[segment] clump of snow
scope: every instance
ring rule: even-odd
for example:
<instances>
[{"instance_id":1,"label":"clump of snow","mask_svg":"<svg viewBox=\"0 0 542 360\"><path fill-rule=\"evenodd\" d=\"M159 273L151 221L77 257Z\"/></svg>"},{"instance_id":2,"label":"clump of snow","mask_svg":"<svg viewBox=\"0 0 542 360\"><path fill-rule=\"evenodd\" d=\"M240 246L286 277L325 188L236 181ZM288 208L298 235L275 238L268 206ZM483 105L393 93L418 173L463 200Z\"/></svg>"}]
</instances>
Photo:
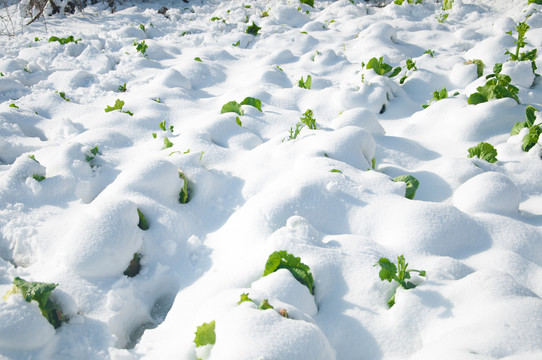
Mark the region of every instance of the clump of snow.
<instances>
[{"instance_id":1,"label":"clump of snow","mask_svg":"<svg viewBox=\"0 0 542 360\"><path fill-rule=\"evenodd\" d=\"M462 211L469 213L484 212L511 214L517 213L521 199L521 193L517 186L506 176L500 173L494 172L487 172L478 175L467 181L456 190L454 194L453 201L455 206Z\"/></svg>"}]
</instances>

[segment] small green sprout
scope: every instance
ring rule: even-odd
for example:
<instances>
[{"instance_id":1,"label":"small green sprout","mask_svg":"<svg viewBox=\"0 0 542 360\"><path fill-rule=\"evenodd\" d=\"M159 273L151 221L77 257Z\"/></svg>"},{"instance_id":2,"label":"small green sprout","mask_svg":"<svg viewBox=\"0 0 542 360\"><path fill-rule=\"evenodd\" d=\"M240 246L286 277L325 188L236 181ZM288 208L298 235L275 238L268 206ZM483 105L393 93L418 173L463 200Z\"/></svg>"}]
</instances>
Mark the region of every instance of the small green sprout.
<instances>
[{"instance_id":1,"label":"small green sprout","mask_svg":"<svg viewBox=\"0 0 542 360\"><path fill-rule=\"evenodd\" d=\"M434 57L434 53L435 53L433 50L429 49L425 51L424 54L428 54L429 55L433 58Z\"/></svg>"},{"instance_id":2,"label":"small green sprout","mask_svg":"<svg viewBox=\"0 0 542 360\"><path fill-rule=\"evenodd\" d=\"M133 257L130 262L123 274L128 277L134 277L140 273L141 267L140 261L141 259L141 254L139 253L134 253Z\"/></svg>"},{"instance_id":3,"label":"small green sprout","mask_svg":"<svg viewBox=\"0 0 542 360\"><path fill-rule=\"evenodd\" d=\"M179 195L179 202L182 204L188 203L190 199L189 198L189 193L188 184L189 182L187 178L184 174L183 172L179 171L179 176L184 182L183 187L180 192ZM200 161L203 155L202 151L200 158Z\"/></svg>"},{"instance_id":4,"label":"small green sprout","mask_svg":"<svg viewBox=\"0 0 542 360\"><path fill-rule=\"evenodd\" d=\"M475 64L477 67L477 77L479 78L483 76L483 74L484 64L482 60L478 59L472 59L474 60L469 60L464 63L466 65Z\"/></svg>"},{"instance_id":5,"label":"small green sprout","mask_svg":"<svg viewBox=\"0 0 542 360\"><path fill-rule=\"evenodd\" d=\"M164 149L165 149L169 148L173 146L173 143L166 137L164 137L163 140L164 145Z\"/></svg>"},{"instance_id":6,"label":"small green sprout","mask_svg":"<svg viewBox=\"0 0 542 360\"><path fill-rule=\"evenodd\" d=\"M142 41L138 43L137 40L134 40L133 45L134 46L136 47L136 51L139 52L145 56L146 56L146 52L148 48L148 46L145 42L145 40L142 40Z\"/></svg>"},{"instance_id":7,"label":"small green sprout","mask_svg":"<svg viewBox=\"0 0 542 360\"><path fill-rule=\"evenodd\" d=\"M311 75L307 75L306 81L305 82L302 75L301 79L298 81L298 85L300 88L307 89L311 89L312 79Z\"/></svg>"},{"instance_id":8,"label":"small green sprout","mask_svg":"<svg viewBox=\"0 0 542 360\"><path fill-rule=\"evenodd\" d=\"M429 107L431 103L444 99L448 97L448 93L445 87L442 88L438 90L436 90L432 93L432 97L429 102L429 104L422 105L423 108L425 108Z\"/></svg>"},{"instance_id":9,"label":"small green sprout","mask_svg":"<svg viewBox=\"0 0 542 360\"><path fill-rule=\"evenodd\" d=\"M89 149L89 154L86 155L86 161L90 163L91 161L95 159L95 158L98 154L102 155L101 154L99 151L98 146L92 147L94 148Z\"/></svg>"},{"instance_id":10,"label":"small green sprout","mask_svg":"<svg viewBox=\"0 0 542 360\"><path fill-rule=\"evenodd\" d=\"M119 85L118 87L118 91L123 93L127 91L126 83L122 84L124 85Z\"/></svg>"},{"instance_id":11,"label":"small green sprout","mask_svg":"<svg viewBox=\"0 0 542 360\"><path fill-rule=\"evenodd\" d=\"M104 111L107 112L111 112L115 110L118 110L131 116L133 116L133 113L129 111L125 110L123 110L124 102L123 100L118 99L114 102L116 103L112 106L107 106Z\"/></svg>"},{"instance_id":12,"label":"small green sprout","mask_svg":"<svg viewBox=\"0 0 542 360\"><path fill-rule=\"evenodd\" d=\"M413 283L407 280L411 278L410 272L417 272L421 276L425 277L427 273L423 270L408 269L408 263L406 263L403 255L397 257L397 266L388 259L383 257L373 266L380 266L379 276L382 281L386 281L391 282L392 280L396 281L399 285L405 289L411 289L417 286ZM390 308L395 304L395 292L390 298L387 303Z\"/></svg>"},{"instance_id":13,"label":"small green sprout","mask_svg":"<svg viewBox=\"0 0 542 360\"><path fill-rule=\"evenodd\" d=\"M295 131L291 126L289 130L289 135L288 140L293 140L297 138L304 126L305 125L301 122L299 122L296 124Z\"/></svg>"},{"instance_id":14,"label":"small green sprout","mask_svg":"<svg viewBox=\"0 0 542 360\"><path fill-rule=\"evenodd\" d=\"M331 169L330 172L335 173L342 173L342 171L338 169Z\"/></svg>"},{"instance_id":15,"label":"small green sprout","mask_svg":"<svg viewBox=\"0 0 542 360\"><path fill-rule=\"evenodd\" d=\"M146 32L146 29L144 25L143 24L139 24L138 28L142 30L144 32Z\"/></svg>"},{"instance_id":16,"label":"small green sprout","mask_svg":"<svg viewBox=\"0 0 542 360\"><path fill-rule=\"evenodd\" d=\"M449 14L447 13L442 13L440 14L439 14L435 17L439 23L444 23L447 18L449 17Z\"/></svg>"},{"instance_id":17,"label":"small green sprout","mask_svg":"<svg viewBox=\"0 0 542 360\"><path fill-rule=\"evenodd\" d=\"M197 327L197 331L195 333L194 343L196 344L196 347L199 347L207 345L214 345L216 341L215 326L215 321L212 321L208 323L203 323L202 325Z\"/></svg>"},{"instance_id":18,"label":"small green sprout","mask_svg":"<svg viewBox=\"0 0 542 360\"><path fill-rule=\"evenodd\" d=\"M300 258L293 255L285 251L275 251L268 257L263 274L264 277L280 269L285 269L289 270L296 280L307 287L310 293L314 295L314 282L312 274L310 271L310 267L301 262Z\"/></svg>"},{"instance_id":19,"label":"small green sprout","mask_svg":"<svg viewBox=\"0 0 542 360\"><path fill-rule=\"evenodd\" d=\"M486 76L486 85L477 87L477 92L470 95L468 99L468 104L475 105L486 102L494 98L498 99L507 97L512 98L519 104L520 102L518 96L519 89L511 84L511 77L500 73L502 69L502 64L498 63L494 66L494 73Z\"/></svg>"},{"instance_id":20,"label":"small green sprout","mask_svg":"<svg viewBox=\"0 0 542 360\"><path fill-rule=\"evenodd\" d=\"M12 103L9 105L9 107L17 109L19 109L19 108L16 104Z\"/></svg>"},{"instance_id":21,"label":"small green sprout","mask_svg":"<svg viewBox=\"0 0 542 360\"><path fill-rule=\"evenodd\" d=\"M202 62L202 59L199 57L195 57L194 60L200 62Z\"/></svg>"},{"instance_id":22,"label":"small green sprout","mask_svg":"<svg viewBox=\"0 0 542 360\"><path fill-rule=\"evenodd\" d=\"M35 174L31 177L33 177L33 179L39 182L40 182L46 179L46 177L41 175Z\"/></svg>"},{"instance_id":23,"label":"small green sprout","mask_svg":"<svg viewBox=\"0 0 542 360\"><path fill-rule=\"evenodd\" d=\"M71 35L66 38L61 38L54 36L50 37L48 41L51 42L58 42L63 45L73 42L76 44L79 43L77 42L82 40L80 39L75 40L73 35Z\"/></svg>"},{"instance_id":24,"label":"small green sprout","mask_svg":"<svg viewBox=\"0 0 542 360\"><path fill-rule=\"evenodd\" d=\"M402 68L400 66L395 68L383 62L383 56L376 60L376 57L372 57L368 62L366 66L367 69L373 69L376 74L383 76L387 74L387 73L391 71L391 74L388 75L389 78L393 77L397 75L401 72Z\"/></svg>"},{"instance_id":25,"label":"small green sprout","mask_svg":"<svg viewBox=\"0 0 542 360\"><path fill-rule=\"evenodd\" d=\"M248 34L252 34L250 35L257 36L259 31L260 29L261 31L261 27L259 27L253 22L251 26L247 27L246 32Z\"/></svg>"},{"instance_id":26,"label":"small green sprout","mask_svg":"<svg viewBox=\"0 0 542 360\"><path fill-rule=\"evenodd\" d=\"M256 98L251 97L247 97L239 104L242 105L247 105L255 107L255 108L261 112L262 112L261 104L262 106L261 100Z\"/></svg>"},{"instance_id":27,"label":"small green sprout","mask_svg":"<svg viewBox=\"0 0 542 360\"><path fill-rule=\"evenodd\" d=\"M6 299L13 294L20 293L27 302L36 301L38 304L42 314L55 329L61 326L62 322L66 322L67 318L62 312L59 306L50 299L51 292L59 285L52 283L30 282L16 276L13 281L13 286L11 290L9 290L3 298Z\"/></svg>"},{"instance_id":28,"label":"small green sprout","mask_svg":"<svg viewBox=\"0 0 542 360\"><path fill-rule=\"evenodd\" d=\"M538 143L540 136L542 133L542 128L540 124L534 124L536 117L535 113L539 110L532 106L527 106L525 113L526 113L526 121L520 122L515 123L511 131L511 135L515 135L519 134L522 129L525 128L529 129L528 133L524 137L522 141L522 150L527 152Z\"/></svg>"},{"instance_id":29,"label":"small green sprout","mask_svg":"<svg viewBox=\"0 0 542 360\"><path fill-rule=\"evenodd\" d=\"M66 97L65 92L61 92L57 91L55 92L58 93L61 98L68 102L72 101L70 99Z\"/></svg>"},{"instance_id":30,"label":"small green sprout","mask_svg":"<svg viewBox=\"0 0 542 360\"><path fill-rule=\"evenodd\" d=\"M480 142L479 144L475 146L468 149L468 158L472 158L475 156L482 160L484 160L490 163L494 163L498 161L497 158L497 151L494 146L488 143L484 142Z\"/></svg>"},{"instance_id":31,"label":"small green sprout","mask_svg":"<svg viewBox=\"0 0 542 360\"><path fill-rule=\"evenodd\" d=\"M453 1L455 0L445 0L443 1L442 10L450 10L452 9Z\"/></svg>"},{"instance_id":32,"label":"small green sprout","mask_svg":"<svg viewBox=\"0 0 542 360\"><path fill-rule=\"evenodd\" d=\"M240 126L242 127L242 123L239 117L237 115L236 119L236 123Z\"/></svg>"},{"instance_id":33,"label":"small green sprout","mask_svg":"<svg viewBox=\"0 0 542 360\"><path fill-rule=\"evenodd\" d=\"M419 182L414 176L410 175L402 175L394 178L392 180L396 182L405 182L406 184L406 190L405 197L412 200L415 196L416 190L417 190L419 186Z\"/></svg>"},{"instance_id":34,"label":"small green sprout","mask_svg":"<svg viewBox=\"0 0 542 360\"><path fill-rule=\"evenodd\" d=\"M512 53L508 50L506 50L505 54L509 55L511 61L531 61L531 65L533 73L537 70L537 66L535 62L537 55L537 49L535 48L530 51L520 53L520 49L524 48L527 45L525 33L531 28L526 24L526 20L521 22L516 26L516 30L518 34L517 40L515 41L516 47L515 53ZM508 34L512 35L512 30Z\"/></svg>"},{"instance_id":35,"label":"small green sprout","mask_svg":"<svg viewBox=\"0 0 542 360\"><path fill-rule=\"evenodd\" d=\"M239 39L236 43L232 44L232 46L236 47L240 46L240 41Z\"/></svg>"},{"instance_id":36,"label":"small green sprout","mask_svg":"<svg viewBox=\"0 0 542 360\"><path fill-rule=\"evenodd\" d=\"M300 3L303 4L310 5L308 6L314 7L314 0L300 0Z\"/></svg>"},{"instance_id":37,"label":"small green sprout","mask_svg":"<svg viewBox=\"0 0 542 360\"><path fill-rule=\"evenodd\" d=\"M245 114L244 113L241 107L241 104L240 104L235 101L231 101L225 104L224 104L221 110L221 114L225 113L232 112L236 113L241 116Z\"/></svg>"},{"instance_id":38,"label":"small green sprout","mask_svg":"<svg viewBox=\"0 0 542 360\"><path fill-rule=\"evenodd\" d=\"M310 109L308 109L303 115L300 119L302 123L308 126L310 128L308 129L316 130L316 121L313 116L313 111Z\"/></svg>"},{"instance_id":39,"label":"small green sprout","mask_svg":"<svg viewBox=\"0 0 542 360\"><path fill-rule=\"evenodd\" d=\"M139 219L138 227L142 230L148 230L149 228L148 222L147 221L144 215L140 210L138 207L137 211Z\"/></svg>"}]
</instances>

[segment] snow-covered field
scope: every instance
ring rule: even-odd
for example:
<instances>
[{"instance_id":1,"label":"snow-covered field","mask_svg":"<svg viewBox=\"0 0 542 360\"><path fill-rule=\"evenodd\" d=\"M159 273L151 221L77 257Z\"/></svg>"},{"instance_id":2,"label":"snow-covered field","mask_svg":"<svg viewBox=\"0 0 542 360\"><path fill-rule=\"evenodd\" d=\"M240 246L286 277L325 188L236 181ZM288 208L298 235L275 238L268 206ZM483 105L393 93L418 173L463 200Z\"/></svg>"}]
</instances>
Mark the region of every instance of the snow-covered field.
<instances>
[{"instance_id":1,"label":"snow-covered field","mask_svg":"<svg viewBox=\"0 0 542 360\"><path fill-rule=\"evenodd\" d=\"M370 359L505 359L542 359L542 163L540 142L523 152L525 134L536 131L542 115L511 136L514 123L526 121L529 104L542 111L542 89L529 61L511 61L506 49L515 55L518 23L529 24L523 53L542 46L542 6L523 0L455 0L450 11L434 0L374 7L360 0L315 1L314 8L294 0L250 1L193 0L186 2L145 1L118 5L114 14L101 2L69 17L53 16L33 23L17 36L0 38L0 359L280 359L289 360ZM36 301L26 302L20 294L7 295L16 276L28 281L58 284L50 296L68 320L55 330L42 314ZM467 98L486 82L496 63L503 63L501 74L509 74L519 102L507 96L470 106ZM262 277L270 253L285 249L309 266L314 280L314 294L285 268ZM413 269L426 270L426 277L412 273L413 289L405 290L395 282L381 281L377 263L382 256L394 262L402 254ZM492 144L498 152L494 163L468 155L468 149L482 142ZM214 320L216 343L195 347L195 331ZM383 55L383 62L402 69L398 76L378 75L367 64ZM413 175L420 183L413 200L406 198L406 182L391 180L400 175ZM248 99L252 104L229 105L240 113L222 112L223 105ZM431 101L434 90L447 89L448 98ZM302 116L310 124L310 108L316 129L298 125ZM311 79L310 89L299 87L299 79ZM257 309L265 298L274 309ZM149 229L143 229L138 214L144 214ZM238 304L243 293L253 300ZM186 180L189 202L183 201ZM395 306L386 304L395 292ZM49 41L53 35L68 42Z\"/></svg>"}]
</instances>

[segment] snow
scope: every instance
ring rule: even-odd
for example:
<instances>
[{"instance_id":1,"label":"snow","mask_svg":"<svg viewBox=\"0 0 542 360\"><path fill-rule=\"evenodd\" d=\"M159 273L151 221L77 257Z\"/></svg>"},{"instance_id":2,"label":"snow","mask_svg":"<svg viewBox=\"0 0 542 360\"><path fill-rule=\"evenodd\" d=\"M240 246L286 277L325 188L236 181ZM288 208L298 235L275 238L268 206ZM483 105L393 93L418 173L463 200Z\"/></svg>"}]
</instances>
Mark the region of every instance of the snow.
<instances>
[{"instance_id":1,"label":"snow","mask_svg":"<svg viewBox=\"0 0 542 360\"><path fill-rule=\"evenodd\" d=\"M538 359L542 357L542 148L540 142L526 153L521 147L528 128L511 137L513 124L524 121L527 104L542 110L542 93L530 61L512 62L504 51L515 52L516 24L525 20L529 25L524 52L542 46L542 6L524 1L456 0L443 23L436 19L445 13L436 1L378 7L365 1L317 0L314 8L291 0L246 3L238 0L135 1L118 4L114 13L101 2L75 14L42 18L12 37L0 37L0 235L0 296L9 292L14 278L59 284L50 297L69 319L55 330L42 315L36 301L26 302L19 293L0 298L0 359L254 359ZM499 62L518 90L519 103L508 97L473 105L466 102ZM268 255L281 249L293 254L309 267L314 279L314 294L284 267L263 277ZM382 256L394 261L403 254L410 268L426 271L427 277L412 273L413 289L404 290L395 282L380 281L377 262ZM194 339L197 326L215 321L216 344L196 348ZM466 157L469 149L482 141L495 145L498 162ZM381 76L363 66L373 57L402 70L397 77ZM222 105L250 97L262 100L262 110L242 104L243 115L221 112ZM414 175L420 183L413 200L405 198L406 183L391 180L400 175ZM312 109L317 129L304 126L294 140L291 134L307 109ZM139 273L132 277L124 274L135 254L141 254ZM71 35L78 41L62 45L47 39ZM434 91L446 87L449 97L431 102ZM119 99L125 102L121 111L104 112ZM244 32L254 21L261 29L256 36ZM180 204L180 193L186 183L190 201ZM298 80L312 78L311 89L299 88ZM140 229L138 210L146 217L149 229ZM478 79L476 59L484 61L483 76ZM133 45L144 40L148 47L144 55ZM274 309L260 310L257 306L266 299ZM407 58L415 61L417 69L407 69ZM389 309L387 301L395 293L395 305ZM169 8L165 17L156 11L163 6ZM237 302L244 293L254 301Z\"/></svg>"}]
</instances>

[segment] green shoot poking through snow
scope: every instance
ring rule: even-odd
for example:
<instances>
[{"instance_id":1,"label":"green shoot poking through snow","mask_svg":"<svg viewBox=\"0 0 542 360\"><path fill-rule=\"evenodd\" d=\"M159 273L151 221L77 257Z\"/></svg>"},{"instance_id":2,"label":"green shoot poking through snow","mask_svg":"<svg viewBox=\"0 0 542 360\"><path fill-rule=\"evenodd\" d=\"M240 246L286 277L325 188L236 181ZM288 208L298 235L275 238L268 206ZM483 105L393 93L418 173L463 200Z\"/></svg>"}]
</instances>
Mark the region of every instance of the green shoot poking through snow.
<instances>
[{"instance_id":1,"label":"green shoot poking through snow","mask_svg":"<svg viewBox=\"0 0 542 360\"><path fill-rule=\"evenodd\" d=\"M207 345L214 345L216 341L215 326L215 321L212 321L208 323L203 323L202 325L197 327L195 334L194 342L196 345L196 347L199 347Z\"/></svg>"},{"instance_id":2,"label":"green shoot poking through snow","mask_svg":"<svg viewBox=\"0 0 542 360\"><path fill-rule=\"evenodd\" d=\"M244 302L249 302L254 304L257 305L259 310L275 309L274 308L271 304L270 305L268 299L264 299L258 304L257 302L250 298L248 293L243 293L240 295L240 299L237 303L238 306ZM286 318L288 318L288 314L286 310L287 309L281 309L278 311L280 315Z\"/></svg>"},{"instance_id":3,"label":"green shoot poking through snow","mask_svg":"<svg viewBox=\"0 0 542 360\"><path fill-rule=\"evenodd\" d=\"M122 85L118 86L118 91L121 92L126 92L127 90L126 83L125 83Z\"/></svg>"},{"instance_id":4,"label":"green shoot poking through snow","mask_svg":"<svg viewBox=\"0 0 542 360\"><path fill-rule=\"evenodd\" d=\"M73 42L76 44L79 43L77 42L82 40L80 39L75 40L73 35L71 35L66 38L60 38L55 36L51 36L49 39L49 43L52 42L58 42L63 45Z\"/></svg>"},{"instance_id":5,"label":"green shoot poking through snow","mask_svg":"<svg viewBox=\"0 0 542 360\"><path fill-rule=\"evenodd\" d=\"M542 128L540 124L534 124L536 117L535 112L539 111L535 107L531 106L527 106L525 113L526 115L526 121L520 122L515 123L511 131L511 135L518 135L524 127L525 128L529 129L528 133L524 137L522 143L522 147L523 151L527 152L538 143L540 136L542 133Z\"/></svg>"},{"instance_id":6,"label":"green shoot poking through snow","mask_svg":"<svg viewBox=\"0 0 542 360\"><path fill-rule=\"evenodd\" d=\"M261 100L251 97L247 97L239 104L242 105L247 105L252 106L259 110L261 113L262 111L262 107L261 109L262 104Z\"/></svg>"},{"instance_id":7,"label":"green shoot poking through snow","mask_svg":"<svg viewBox=\"0 0 542 360\"><path fill-rule=\"evenodd\" d=\"M61 92L57 91L55 92L58 93L60 97L66 101L70 102L71 101L70 99L66 97L65 92Z\"/></svg>"},{"instance_id":8,"label":"green shoot poking through snow","mask_svg":"<svg viewBox=\"0 0 542 360\"><path fill-rule=\"evenodd\" d=\"M35 174L31 177L33 177L33 179L39 182L40 182L46 179L46 177L41 175Z\"/></svg>"},{"instance_id":9,"label":"green shoot poking through snow","mask_svg":"<svg viewBox=\"0 0 542 360\"><path fill-rule=\"evenodd\" d=\"M423 105L421 106L424 108L425 108L429 107L432 102L435 102L443 99L448 97L448 93L446 88L444 87L439 90L435 90L432 95L432 97L429 102L429 104Z\"/></svg>"},{"instance_id":10,"label":"green shoot poking through snow","mask_svg":"<svg viewBox=\"0 0 542 360\"><path fill-rule=\"evenodd\" d=\"M406 184L406 190L405 197L409 199L414 199L415 193L419 186L419 182L414 176L410 175L403 175L393 178L392 180L396 182L405 182Z\"/></svg>"},{"instance_id":11,"label":"green shoot poking through snow","mask_svg":"<svg viewBox=\"0 0 542 360\"><path fill-rule=\"evenodd\" d=\"M140 261L141 259L141 254L139 253L134 253L133 257L123 274L128 277L134 277L140 273L141 267Z\"/></svg>"},{"instance_id":12,"label":"green shoot poking through snow","mask_svg":"<svg viewBox=\"0 0 542 360\"><path fill-rule=\"evenodd\" d=\"M189 201L188 179L187 178L184 174L183 172L179 171L179 176L184 182L183 187L180 192L179 195L179 202L182 204L188 203Z\"/></svg>"},{"instance_id":13,"label":"green shoot poking through snow","mask_svg":"<svg viewBox=\"0 0 542 360\"><path fill-rule=\"evenodd\" d=\"M253 21L252 25L247 27L246 32L248 34L250 34L255 36L257 35L259 30L261 30L261 27L258 27Z\"/></svg>"},{"instance_id":14,"label":"green shoot poking through snow","mask_svg":"<svg viewBox=\"0 0 542 360\"><path fill-rule=\"evenodd\" d=\"M454 0L445 0L443 1L442 10L450 10L452 9L453 1Z\"/></svg>"},{"instance_id":15,"label":"green shoot poking through snow","mask_svg":"<svg viewBox=\"0 0 542 360\"><path fill-rule=\"evenodd\" d=\"M60 309L50 298L51 293L57 286L58 284L37 282L29 282L16 276L13 281L13 288L3 297L6 298L12 294L20 293L27 302L31 302L33 300L37 302L44 317L56 328L60 327L62 322L67 320Z\"/></svg>"},{"instance_id":16,"label":"green shoot poking through snow","mask_svg":"<svg viewBox=\"0 0 542 360\"><path fill-rule=\"evenodd\" d=\"M314 7L314 0L300 0L300 3L303 4L310 5L308 6Z\"/></svg>"},{"instance_id":17,"label":"green shoot poking through snow","mask_svg":"<svg viewBox=\"0 0 542 360\"><path fill-rule=\"evenodd\" d=\"M477 67L477 77L479 78L483 76L483 74L484 64L482 60L478 59L472 59L474 60L469 60L465 62L465 65L475 64Z\"/></svg>"},{"instance_id":18,"label":"green shoot poking through snow","mask_svg":"<svg viewBox=\"0 0 542 360\"><path fill-rule=\"evenodd\" d=\"M311 75L307 75L306 81L305 82L302 75L301 79L298 81L298 85L300 88L307 89L311 89L312 79Z\"/></svg>"},{"instance_id":19,"label":"green shoot poking through snow","mask_svg":"<svg viewBox=\"0 0 542 360\"><path fill-rule=\"evenodd\" d=\"M511 84L511 77L500 73L503 64L496 64L494 68L494 73L487 76L486 84L477 88L477 92L470 95L468 99L468 104L475 105L485 102L491 99L498 99L508 97L515 99L518 104L520 103L517 94L520 90L518 88Z\"/></svg>"},{"instance_id":20,"label":"green shoot poking through snow","mask_svg":"<svg viewBox=\"0 0 542 360\"><path fill-rule=\"evenodd\" d=\"M124 111L123 108L124 104L125 104L123 100L118 99L114 102L116 103L112 106L109 106L109 105L105 108L105 112L111 112L115 110L118 110L131 116L133 116L133 113L129 111Z\"/></svg>"},{"instance_id":21,"label":"green shoot poking through snow","mask_svg":"<svg viewBox=\"0 0 542 360\"><path fill-rule=\"evenodd\" d=\"M303 115L300 119L302 123L306 125L309 129L316 130L316 121L313 116L313 111L310 109L308 109Z\"/></svg>"},{"instance_id":22,"label":"green shoot poking through snow","mask_svg":"<svg viewBox=\"0 0 542 360\"><path fill-rule=\"evenodd\" d=\"M235 101L231 101L223 105L221 110L221 114L232 112L242 116L244 115L244 111L240 106L245 105L251 106L262 112L262 107L261 109L262 104L261 100L251 97L246 97L240 104Z\"/></svg>"},{"instance_id":23,"label":"green shoot poking through snow","mask_svg":"<svg viewBox=\"0 0 542 360\"><path fill-rule=\"evenodd\" d=\"M86 161L89 163L91 163L99 153L101 156L101 154L99 151L98 146L96 146L88 150L88 152L86 155Z\"/></svg>"},{"instance_id":24,"label":"green shoot poking through snow","mask_svg":"<svg viewBox=\"0 0 542 360\"><path fill-rule=\"evenodd\" d=\"M536 71L537 67L535 63L537 56L537 48L527 52L520 53L520 49L524 48L527 44L526 39L526 34L530 27L525 21L519 23L516 27L517 34L517 40L514 42L516 45L515 53L512 53L508 50L506 50L505 54L510 56L510 61L531 61L532 68L533 72ZM507 34L512 35L512 30Z\"/></svg>"},{"instance_id":25,"label":"green shoot poking through snow","mask_svg":"<svg viewBox=\"0 0 542 360\"><path fill-rule=\"evenodd\" d=\"M134 40L133 46L137 47L136 48L136 51L139 52L145 56L146 56L146 52L148 48L148 45L146 45L145 40L142 40L142 41L138 43L137 40Z\"/></svg>"},{"instance_id":26,"label":"green shoot poking through snow","mask_svg":"<svg viewBox=\"0 0 542 360\"><path fill-rule=\"evenodd\" d=\"M401 72L402 68L400 66L393 69L390 65L383 62L383 56L376 60L376 57L372 57L368 62L366 66L367 69L373 69L376 74L384 76L385 75L391 71L391 74L388 75L389 78L393 77L397 75Z\"/></svg>"},{"instance_id":27,"label":"green shoot poking through snow","mask_svg":"<svg viewBox=\"0 0 542 360\"><path fill-rule=\"evenodd\" d=\"M497 158L497 150L490 143L481 142L475 146L468 149L468 158L472 158L475 156L482 160L484 160L490 163L494 163L498 161Z\"/></svg>"},{"instance_id":28,"label":"green shoot poking through snow","mask_svg":"<svg viewBox=\"0 0 542 360\"><path fill-rule=\"evenodd\" d=\"M221 113L221 114L225 113L232 112L236 113L241 116L245 114L244 113L241 107L241 104L240 104L235 101L231 101L222 106Z\"/></svg>"},{"instance_id":29,"label":"green shoot poking through snow","mask_svg":"<svg viewBox=\"0 0 542 360\"><path fill-rule=\"evenodd\" d=\"M386 258L380 258L380 259L375 266L380 265L381 269L379 272L379 276L382 281L386 281L391 282L392 280L396 281L399 285L405 289L411 289L416 287L417 285L407 280L411 278L410 272L417 272L421 276L426 276L426 272L423 270L418 270L408 269L408 263L406 263L403 255L397 257L397 266L388 259ZM395 292L390 298L387 303L390 308L395 304Z\"/></svg>"},{"instance_id":30,"label":"green shoot poking through snow","mask_svg":"<svg viewBox=\"0 0 542 360\"><path fill-rule=\"evenodd\" d=\"M287 251L276 251L270 255L266 263L263 275L264 277L274 272L279 269L288 269L297 280L308 288L311 294L314 294L314 280L309 267L301 262L300 258L288 253Z\"/></svg>"},{"instance_id":31,"label":"green shoot poking through snow","mask_svg":"<svg viewBox=\"0 0 542 360\"><path fill-rule=\"evenodd\" d=\"M144 215L140 210L141 209L137 209L138 216L139 218L138 227L142 230L148 230L149 228L148 222L147 221Z\"/></svg>"}]
</instances>

